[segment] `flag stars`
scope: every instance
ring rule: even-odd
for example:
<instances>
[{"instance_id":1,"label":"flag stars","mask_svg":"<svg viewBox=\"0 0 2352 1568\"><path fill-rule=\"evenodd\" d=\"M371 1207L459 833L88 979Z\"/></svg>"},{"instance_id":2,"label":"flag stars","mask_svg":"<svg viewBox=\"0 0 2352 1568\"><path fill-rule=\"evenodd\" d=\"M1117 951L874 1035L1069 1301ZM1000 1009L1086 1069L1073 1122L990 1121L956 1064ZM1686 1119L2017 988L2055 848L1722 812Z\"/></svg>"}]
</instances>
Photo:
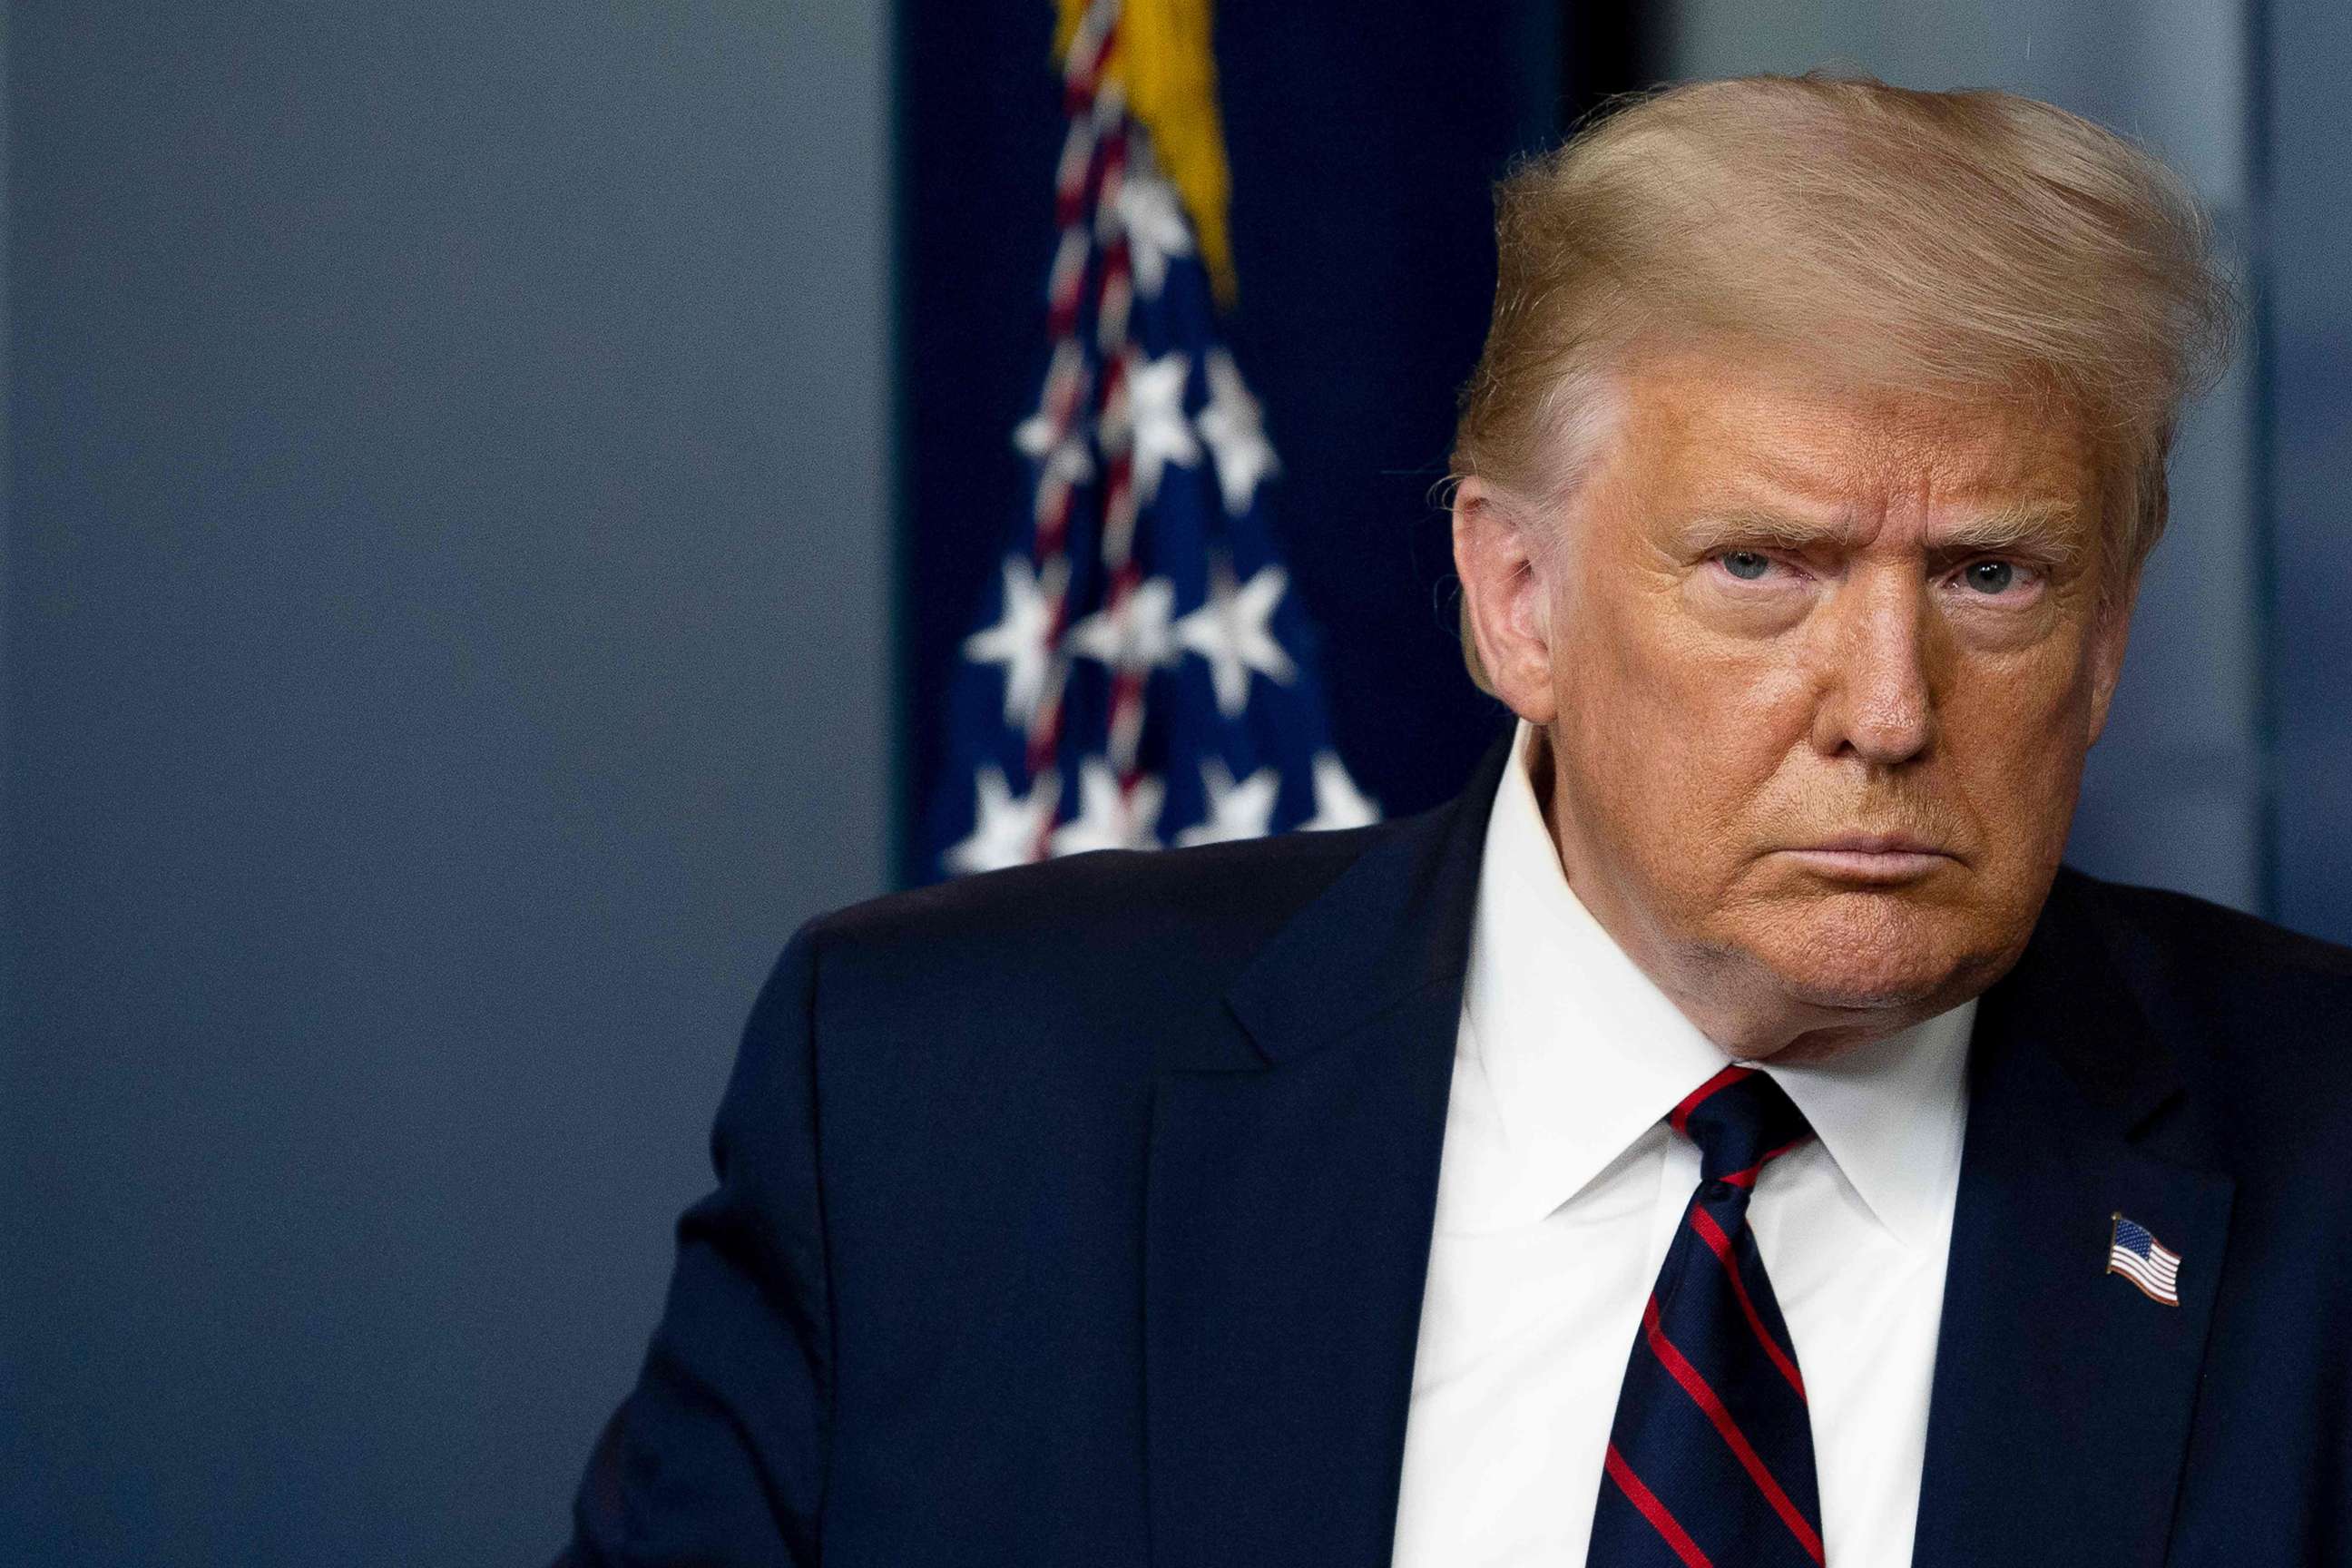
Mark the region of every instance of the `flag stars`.
<instances>
[{"instance_id":1,"label":"flag stars","mask_svg":"<svg viewBox=\"0 0 2352 1568\"><path fill-rule=\"evenodd\" d=\"M1336 830L1365 826L1380 820L1380 808L1359 790L1336 752L1326 749L1313 758L1312 772L1316 806L1314 816L1299 826L1304 831Z\"/></svg>"},{"instance_id":2,"label":"flag stars","mask_svg":"<svg viewBox=\"0 0 2352 1568\"><path fill-rule=\"evenodd\" d=\"M1304 815L1304 829L1342 829L1378 821L1381 814L1330 749L1317 749L1321 697L1276 631L1289 582L1250 526L1266 484L1283 471L1257 399L1214 327L1192 215L1129 117L1118 80L1107 79L1072 124L1056 177L1058 241L1046 283L1051 360L1034 404L1016 411L1011 443L1028 462L1030 521L1000 563L1001 592L960 646L964 661L1002 667L1001 704L992 672L957 681L953 771L942 783L941 826L966 836L939 849L934 867L948 875L991 870L1073 853L1256 838ZM1171 822L1170 785L1180 793L1197 776L1203 799ZM1253 772L1234 777L1227 744L1247 753ZM1303 616L1290 616L1283 631L1302 636ZM1108 153L1102 139L1116 133L1125 153ZM1258 675L1293 691L1260 691ZM1091 59L1105 40L1073 47ZM1253 712L1254 694L1278 710Z\"/></svg>"},{"instance_id":3,"label":"flag stars","mask_svg":"<svg viewBox=\"0 0 2352 1568\"><path fill-rule=\"evenodd\" d=\"M1259 405L1248 390L1231 354L1220 347L1207 353L1203 362L1211 396L1195 421L1212 452L1226 510L1238 517L1248 511L1261 481L1280 472L1278 459L1263 429Z\"/></svg>"},{"instance_id":4,"label":"flag stars","mask_svg":"<svg viewBox=\"0 0 2352 1568\"><path fill-rule=\"evenodd\" d=\"M994 765L982 765L976 773L974 823L971 835L944 851L941 860L950 873L960 874L999 869L1034 861L1051 814L1056 809L1060 790L1055 773L1050 769L1038 777L1025 795L1014 795L1003 771Z\"/></svg>"},{"instance_id":5,"label":"flag stars","mask_svg":"<svg viewBox=\"0 0 2352 1568\"><path fill-rule=\"evenodd\" d=\"M1212 844L1263 837L1268 834L1280 786L1280 774L1273 768L1261 768L1236 784L1222 761L1213 757L1203 761L1200 768L1207 804L1207 817L1176 836L1179 846Z\"/></svg>"},{"instance_id":6,"label":"flag stars","mask_svg":"<svg viewBox=\"0 0 2352 1568\"><path fill-rule=\"evenodd\" d=\"M1171 258L1190 255L1194 250L1189 224L1177 192L1167 181L1148 174L1131 173L1121 181L1113 206L1118 224L1128 239L1130 268L1138 289L1145 299L1156 299L1165 286Z\"/></svg>"},{"instance_id":7,"label":"flag stars","mask_svg":"<svg viewBox=\"0 0 2352 1568\"><path fill-rule=\"evenodd\" d=\"M1081 762L1078 778L1079 807L1077 815L1051 834L1051 853L1061 856L1103 849L1157 848L1156 829L1164 793L1160 780L1148 775L1137 779L1130 788L1123 791L1106 758L1089 757Z\"/></svg>"},{"instance_id":8,"label":"flag stars","mask_svg":"<svg viewBox=\"0 0 2352 1568\"><path fill-rule=\"evenodd\" d=\"M1066 567L1055 564L1042 583L1026 558L1011 554L1003 562L1003 602L997 623L968 637L962 645L965 658L975 662L1002 663L1005 669L1004 720L1008 725L1025 729L1043 695L1053 658L1052 640L1055 603L1060 599Z\"/></svg>"},{"instance_id":9,"label":"flag stars","mask_svg":"<svg viewBox=\"0 0 2352 1568\"><path fill-rule=\"evenodd\" d=\"M1171 663L1180 656L1172 633L1174 586L1167 578L1151 578L1140 584L1120 600L1084 618L1070 629L1066 642L1075 653L1100 660L1111 668L1126 671L1145 670Z\"/></svg>"},{"instance_id":10,"label":"flag stars","mask_svg":"<svg viewBox=\"0 0 2352 1568\"><path fill-rule=\"evenodd\" d=\"M1190 358L1179 350L1156 359L1138 361L1125 380L1132 451L1134 493L1139 503L1148 505L1156 495L1164 469L1171 463L1189 468L1200 461L1201 448L1184 405Z\"/></svg>"},{"instance_id":11,"label":"flag stars","mask_svg":"<svg viewBox=\"0 0 2352 1568\"><path fill-rule=\"evenodd\" d=\"M1093 460L1088 448L1087 426L1078 411L1089 384L1083 353L1074 342L1066 341L1056 348L1045 379L1038 409L1017 426L1013 436L1015 448L1044 465L1046 471L1068 484L1081 484L1093 476Z\"/></svg>"},{"instance_id":12,"label":"flag stars","mask_svg":"<svg viewBox=\"0 0 2352 1568\"><path fill-rule=\"evenodd\" d=\"M1202 605L1176 622L1173 632L1178 645L1199 654L1207 661L1220 713L1232 720L1246 710L1250 676L1255 670L1279 683L1288 683L1296 671L1291 660L1272 632L1269 621L1286 589L1286 574L1278 564L1262 566L1246 584L1236 586L1229 564L1220 558L1212 562L1208 596Z\"/></svg>"}]
</instances>

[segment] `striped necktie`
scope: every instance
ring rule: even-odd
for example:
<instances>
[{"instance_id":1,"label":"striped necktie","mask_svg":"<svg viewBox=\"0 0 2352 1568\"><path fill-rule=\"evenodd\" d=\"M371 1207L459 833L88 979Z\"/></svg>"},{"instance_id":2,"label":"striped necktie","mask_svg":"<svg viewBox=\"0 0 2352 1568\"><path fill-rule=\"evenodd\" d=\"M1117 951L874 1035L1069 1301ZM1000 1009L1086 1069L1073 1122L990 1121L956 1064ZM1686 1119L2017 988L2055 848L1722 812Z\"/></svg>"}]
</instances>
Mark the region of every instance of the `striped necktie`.
<instances>
[{"instance_id":1,"label":"striped necktie","mask_svg":"<svg viewBox=\"0 0 2352 1568\"><path fill-rule=\"evenodd\" d=\"M1668 1124L1700 1146L1703 1172L1643 1314L1616 1408L1588 1559L1591 1568L1775 1568L1823 1563L1814 1460L1806 1395L1792 1346L1747 1221L1749 1196L1763 1164L1811 1136L1801 1112L1764 1072L1734 1065L1716 1075L1674 1109Z\"/></svg>"}]
</instances>

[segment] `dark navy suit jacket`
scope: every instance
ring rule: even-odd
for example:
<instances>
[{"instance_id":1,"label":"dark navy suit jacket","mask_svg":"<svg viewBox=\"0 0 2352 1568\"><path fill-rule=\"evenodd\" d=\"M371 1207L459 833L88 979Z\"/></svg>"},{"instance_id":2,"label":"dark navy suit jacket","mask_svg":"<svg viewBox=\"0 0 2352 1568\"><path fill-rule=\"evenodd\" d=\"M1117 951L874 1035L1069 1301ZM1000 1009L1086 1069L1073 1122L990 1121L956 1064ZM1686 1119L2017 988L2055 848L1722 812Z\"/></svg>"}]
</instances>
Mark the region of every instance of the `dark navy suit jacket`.
<instances>
[{"instance_id":1,"label":"dark navy suit jacket","mask_svg":"<svg viewBox=\"0 0 2352 1568\"><path fill-rule=\"evenodd\" d=\"M681 1220L675 1280L638 1383L598 1441L579 1495L571 1563L907 1568L1384 1564L1388 1559L1479 852L1500 749L1452 807L1368 829L1143 856L1097 854L892 897L817 921L795 936L758 1002L712 1137L719 1185ZM1982 999L1971 1049L1972 1094L1932 1399L1915 1560L1920 1566L2352 1563L2352 953L2190 900L2061 874L2022 962ZM2139 1221L2182 1258L2178 1308L2104 1272L2115 1212Z\"/></svg>"}]
</instances>

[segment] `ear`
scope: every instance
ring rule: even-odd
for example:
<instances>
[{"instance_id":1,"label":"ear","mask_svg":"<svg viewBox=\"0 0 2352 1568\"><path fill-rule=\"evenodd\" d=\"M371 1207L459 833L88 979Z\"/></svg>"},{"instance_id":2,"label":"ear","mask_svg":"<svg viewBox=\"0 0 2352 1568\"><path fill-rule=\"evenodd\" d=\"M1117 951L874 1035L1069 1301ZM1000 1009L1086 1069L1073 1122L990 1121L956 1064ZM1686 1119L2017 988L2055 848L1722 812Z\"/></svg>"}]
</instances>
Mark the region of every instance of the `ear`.
<instances>
[{"instance_id":1,"label":"ear","mask_svg":"<svg viewBox=\"0 0 2352 1568\"><path fill-rule=\"evenodd\" d=\"M1521 717L1537 725L1549 725L1557 716L1557 702L1552 682L1550 583L1543 544L1521 507L1507 503L1491 486L1475 477L1463 480L1454 497L1452 531L1454 562L1464 595L1464 621L1493 693Z\"/></svg>"}]
</instances>

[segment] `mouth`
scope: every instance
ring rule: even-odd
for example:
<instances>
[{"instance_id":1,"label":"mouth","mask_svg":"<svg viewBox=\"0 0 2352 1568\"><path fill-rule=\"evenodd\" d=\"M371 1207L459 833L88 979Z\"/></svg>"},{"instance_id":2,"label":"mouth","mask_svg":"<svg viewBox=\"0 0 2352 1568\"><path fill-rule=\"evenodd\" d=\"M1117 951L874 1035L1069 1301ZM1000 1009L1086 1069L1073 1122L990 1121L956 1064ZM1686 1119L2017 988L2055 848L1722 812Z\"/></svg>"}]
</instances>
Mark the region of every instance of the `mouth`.
<instances>
[{"instance_id":1,"label":"mouth","mask_svg":"<svg viewBox=\"0 0 2352 1568\"><path fill-rule=\"evenodd\" d=\"M1957 863L1957 857L1923 839L1904 834L1843 834L1812 845L1790 847L1779 851L1808 870L1829 880L1868 885L1896 885L1921 879L1944 866Z\"/></svg>"}]
</instances>

